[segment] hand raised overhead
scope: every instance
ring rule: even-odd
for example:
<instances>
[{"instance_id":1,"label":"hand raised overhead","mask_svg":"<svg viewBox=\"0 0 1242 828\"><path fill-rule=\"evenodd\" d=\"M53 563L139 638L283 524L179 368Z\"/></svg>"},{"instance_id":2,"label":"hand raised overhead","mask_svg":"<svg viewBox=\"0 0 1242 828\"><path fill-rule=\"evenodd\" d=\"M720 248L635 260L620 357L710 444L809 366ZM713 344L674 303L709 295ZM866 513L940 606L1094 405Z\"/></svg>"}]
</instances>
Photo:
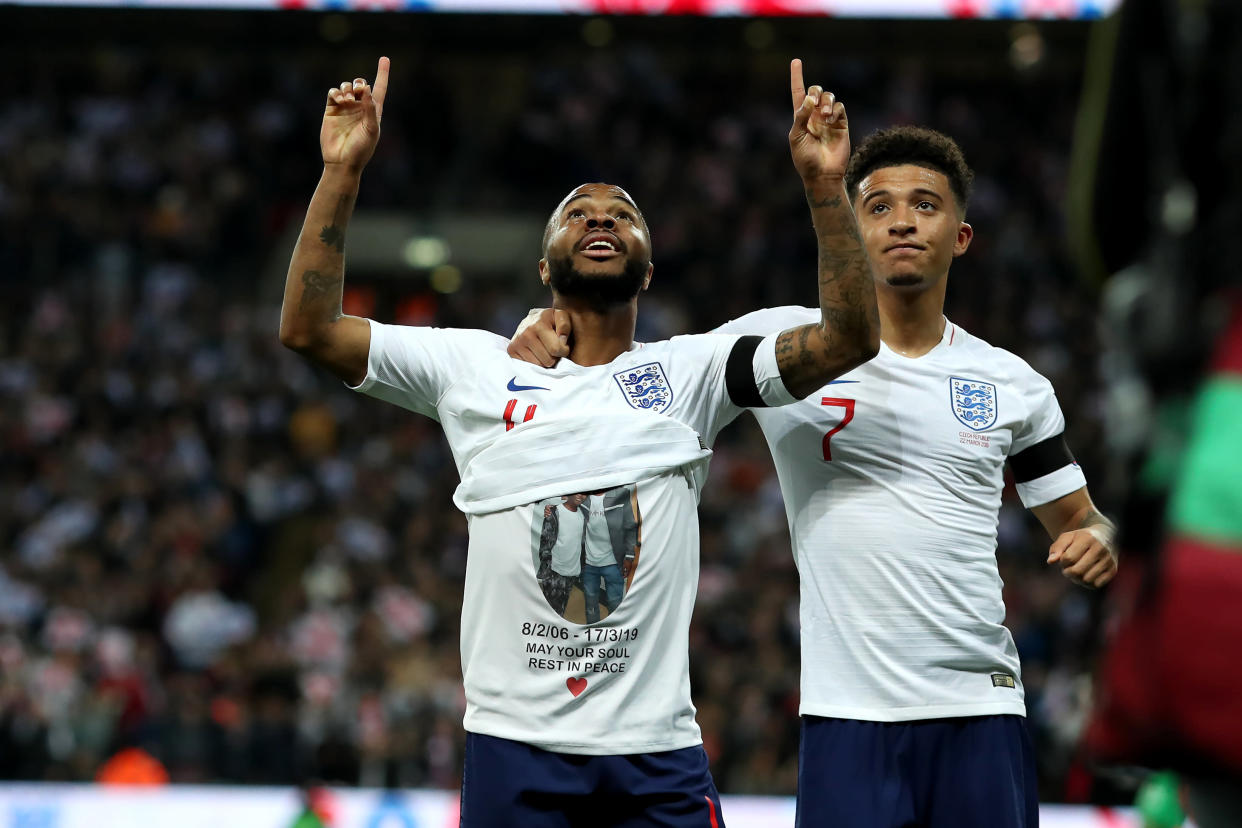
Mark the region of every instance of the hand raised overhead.
<instances>
[{"instance_id":1,"label":"hand raised overhead","mask_svg":"<svg viewBox=\"0 0 1242 828\"><path fill-rule=\"evenodd\" d=\"M791 89L794 117L789 136L791 151L796 169L805 181L822 178L843 178L849 158L850 150L847 119L844 106L832 92L826 92L818 85L804 89L801 60L795 58L791 63Z\"/></svg>"},{"instance_id":2,"label":"hand raised overhead","mask_svg":"<svg viewBox=\"0 0 1242 828\"><path fill-rule=\"evenodd\" d=\"M380 57L378 63L374 88L363 78L356 78L352 83L346 82L329 90L320 135L321 149L325 165L340 165L358 173L371 158L378 142L384 101L386 94L390 64L388 57Z\"/></svg>"}]
</instances>

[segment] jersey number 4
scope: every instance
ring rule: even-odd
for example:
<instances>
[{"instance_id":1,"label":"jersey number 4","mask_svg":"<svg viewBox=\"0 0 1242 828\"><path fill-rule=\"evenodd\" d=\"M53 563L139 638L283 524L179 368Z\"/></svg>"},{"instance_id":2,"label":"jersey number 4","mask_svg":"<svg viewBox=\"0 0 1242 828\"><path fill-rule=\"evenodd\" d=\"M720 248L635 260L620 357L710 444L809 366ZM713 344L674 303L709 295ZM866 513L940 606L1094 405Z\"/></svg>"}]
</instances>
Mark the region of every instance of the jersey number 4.
<instances>
[{"instance_id":1,"label":"jersey number 4","mask_svg":"<svg viewBox=\"0 0 1242 828\"><path fill-rule=\"evenodd\" d=\"M511 430L515 425L513 418L518 403L518 399L510 399L507 404L504 413L504 420L506 431ZM537 407L534 403L527 406L522 422L530 421L533 417Z\"/></svg>"},{"instance_id":2,"label":"jersey number 4","mask_svg":"<svg viewBox=\"0 0 1242 828\"><path fill-rule=\"evenodd\" d=\"M830 441L833 436L845 428L854 416L855 400L851 399L823 397L821 401L821 406L842 407L846 410L840 422L825 434L822 440L823 460L828 461L832 460Z\"/></svg>"}]
</instances>

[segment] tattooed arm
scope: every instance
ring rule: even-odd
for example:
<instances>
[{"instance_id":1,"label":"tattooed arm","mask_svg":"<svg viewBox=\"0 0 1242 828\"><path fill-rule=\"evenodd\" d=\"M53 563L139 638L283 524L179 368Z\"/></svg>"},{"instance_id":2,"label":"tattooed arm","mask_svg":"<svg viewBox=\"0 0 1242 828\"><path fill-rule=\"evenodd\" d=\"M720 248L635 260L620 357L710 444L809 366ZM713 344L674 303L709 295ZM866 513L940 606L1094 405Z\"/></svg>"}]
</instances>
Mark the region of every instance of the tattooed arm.
<instances>
[{"instance_id":1,"label":"tattooed arm","mask_svg":"<svg viewBox=\"0 0 1242 828\"><path fill-rule=\"evenodd\" d=\"M786 330L779 335L776 347L778 367L787 390L796 397L806 397L832 379L871 359L878 352L880 328L872 273L844 183L844 175L849 156L848 124L843 104L817 85L804 90L801 62L795 59L791 65L791 88L795 117L789 136L793 161L803 181L818 243L818 285L821 322Z\"/></svg>"},{"instance_id":2,"label":"tattooed arm","mask_svg":"<svg viewBox=\"0 0 1242 828\"><path fill-rule=\"evenodd\" d=\"M875 356L879 348L879 321L872 275L856 222L842 183L838 182L834 186L807 187L807 197L812 213L818 244L818 281L821 322L785 330L778 336L776 347L777 362L784 384L792 395L802 398Z\"/></svg>"},{"instance_id":3,"label":"tattooed arm","mask_svg":"<svg viewBox=\"0 0 1242 828\"><path fill-rule=\"evenodd\" d=\"M344 315L342 309L344 262L344 233L357 193L359 176L330 166L325 170L310 204L287 274L281 318L280 339L283 344L315 361L353 386L365 379L370 339L370 326L365 319Z\"/></svg>"},{"instance_id":4,"label":"tattooed arm","mask_svg":"<svg viewBox=\"0 0 1242 828\"><path fill-rule=\"evenodd\" d=\"M1097 510L1087 491L1084 487L1062 497L1031 509L1053 539L1046 563L1059 565L1066 577L1078 584L1091 587L1102 587L1115 576L1118 568L1118 554L1114 543L1115 525Z\"/></svg>"},{"instance_id":5,"label":"tattooed arm","mask_svg":"<svg viewBox=\"0 0 1242 828\"><path fill-rule=\"evenodd\" d=\"M374 90L362 77L330 90L321 132L324 172L312 198L291 262L286 281L280 326L280 341L331 371L353 386L365 379L371 330L367 320L342 314L345 233L357 197L362 169L373 154L378 138L389 67L387 58L380 58Z\"/></svg>"}]
</instances>

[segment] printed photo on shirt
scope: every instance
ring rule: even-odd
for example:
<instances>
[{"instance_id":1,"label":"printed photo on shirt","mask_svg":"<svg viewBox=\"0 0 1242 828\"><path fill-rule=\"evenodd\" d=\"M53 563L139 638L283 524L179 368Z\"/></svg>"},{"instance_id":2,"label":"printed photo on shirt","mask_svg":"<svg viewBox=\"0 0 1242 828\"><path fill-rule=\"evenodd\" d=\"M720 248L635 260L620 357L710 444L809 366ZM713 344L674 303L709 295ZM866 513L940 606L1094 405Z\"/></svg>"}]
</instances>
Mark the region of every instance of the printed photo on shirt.
<instances>
[{"instance_id":1,"label":"printed photo on shirt","mask_svg":"<svg viewBox=\"0 0 1242 828\"><path fill-rule=\"evenodd\" d=\"M591 624L602 620L617 609L633 581L640 556L641 520L636 485L625 485L602 491L578 493L545 499L533 505L535 526L540 528L533 558L540 588L553 609L566 620L580 624Z\"/></svg>"}]
</instances>

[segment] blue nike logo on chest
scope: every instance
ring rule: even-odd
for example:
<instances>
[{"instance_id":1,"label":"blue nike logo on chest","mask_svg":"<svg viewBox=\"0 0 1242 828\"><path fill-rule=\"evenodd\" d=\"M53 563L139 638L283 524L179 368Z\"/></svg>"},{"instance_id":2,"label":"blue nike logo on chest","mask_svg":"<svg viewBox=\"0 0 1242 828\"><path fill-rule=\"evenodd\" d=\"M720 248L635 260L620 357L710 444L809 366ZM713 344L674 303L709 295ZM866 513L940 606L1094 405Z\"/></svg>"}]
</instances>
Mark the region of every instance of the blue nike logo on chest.
<instances>
[{"instance_id":1,"label":"blue nike logo on chest","mask_svg":"<svg viewBox=\"0 0 1242 828\"><path fill-rule=\"evenodd\" d=\"M514 392L529 390L550 390L549 388L537 386L525 386L516 384L516 375L508 383L506 387L509 391Z\"/></svg>"}]
</instances>

